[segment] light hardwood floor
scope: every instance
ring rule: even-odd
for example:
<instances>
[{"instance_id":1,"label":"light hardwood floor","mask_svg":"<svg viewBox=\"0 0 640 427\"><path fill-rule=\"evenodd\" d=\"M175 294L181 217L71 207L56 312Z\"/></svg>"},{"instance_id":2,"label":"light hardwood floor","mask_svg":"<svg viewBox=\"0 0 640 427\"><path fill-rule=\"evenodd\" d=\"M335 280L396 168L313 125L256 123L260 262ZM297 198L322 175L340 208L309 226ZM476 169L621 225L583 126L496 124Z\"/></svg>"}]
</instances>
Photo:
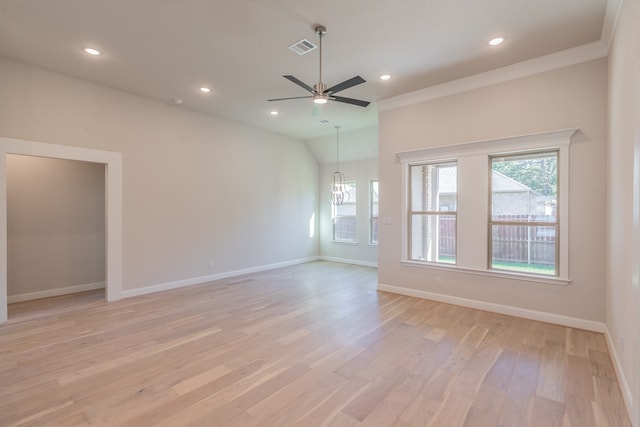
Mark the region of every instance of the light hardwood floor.
<instances>
[{"instance_id":1,"label":"light hardwood floor","mask_svg":"<svg viewBox=\"0 0 640 427\"><path fill-rule=\"evenodd\" d=\"M603 334L594 333L377 291L376 269L325 262L316 262L108 303L99 291L10 305L10 322L0 326L0 425L205 426L517 426L630 427Z\"/></svg>"}]
</instances>

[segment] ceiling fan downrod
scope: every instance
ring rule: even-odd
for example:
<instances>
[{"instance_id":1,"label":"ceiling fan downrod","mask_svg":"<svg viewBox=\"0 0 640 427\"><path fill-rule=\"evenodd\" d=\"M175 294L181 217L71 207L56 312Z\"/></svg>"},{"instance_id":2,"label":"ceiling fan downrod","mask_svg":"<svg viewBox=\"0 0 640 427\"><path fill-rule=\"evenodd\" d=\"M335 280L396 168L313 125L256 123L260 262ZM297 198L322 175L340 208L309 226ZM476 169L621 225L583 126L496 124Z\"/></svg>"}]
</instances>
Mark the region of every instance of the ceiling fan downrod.
<instances>
[{"instance_id":1,"label":"ceiling fan downrod","mask_svg":"<svg viewBox=\"0 0 640 427\"><path fill-rule=\"evenodd\" d=\"M326 27L319 25L315 27L315 31L319 39L319 80L317 89L321 89L318 93L324 93L324 86L325 86L322 82L322 40L326 33Z\"/></svg>"},{"instance_id":2,"label":"ceiling fan downrod","mask_svg":"<svg viewBox=\"0 0 640 427\"><path fill-rule=\"evenodd\" d=\"M315 27L315 31L319 39L319 78L318 83L314 84L314 89L316 93L313 97L313 102L317 104L325 104L328 100L329 96L325 94L327 87L322 81L322 39L326 33L326 27L319 25Z\"/></svg>"}]
</instances>

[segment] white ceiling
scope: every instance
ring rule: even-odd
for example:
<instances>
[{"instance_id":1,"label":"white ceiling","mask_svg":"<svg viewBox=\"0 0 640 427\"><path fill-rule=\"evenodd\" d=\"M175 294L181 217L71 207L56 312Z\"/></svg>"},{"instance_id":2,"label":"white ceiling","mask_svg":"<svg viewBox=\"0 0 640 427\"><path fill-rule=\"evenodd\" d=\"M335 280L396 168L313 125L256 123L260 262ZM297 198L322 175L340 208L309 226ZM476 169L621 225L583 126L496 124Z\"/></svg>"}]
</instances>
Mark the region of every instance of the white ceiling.
<instances>
[{"instance_id":1,"label":"white ceiling","mask_svg":"<svg viewBox=\"0 0 640 427\"><path fill-rule=\"evenodd\" d=\"M335 135L335 125L339 123L343 132L377 125L376 101L600 40L607 7L606 0L371 0L0 0L0 57L27 63L171 104L173 98L182 98L182 104L170 108L185 108L230 119L303 140ZM368 82L344 91L339 95L373 101L367 108L332 102L323 106L319 115L313 115L311 99L266 102L270 98L308 95L303 89L284 79L282 74L292 74L311 86L318 81L318 49L300 57L287 48L304 37L317 44L314 28L319 23L328 29L323 42L323 82L331 86L359 74ZM99 57L90 57L81 51L82 46L96 47L105 53ZM487 40L498 35L505 37L506 42L497 47L488 47ZM211 86L212 93L204 96L197 89L204 85ZM377 78L382 73L390 73L393 79L383 82ZM281 113L275 118L268 113L275 108Z\"/></svg>"}]
</instances>

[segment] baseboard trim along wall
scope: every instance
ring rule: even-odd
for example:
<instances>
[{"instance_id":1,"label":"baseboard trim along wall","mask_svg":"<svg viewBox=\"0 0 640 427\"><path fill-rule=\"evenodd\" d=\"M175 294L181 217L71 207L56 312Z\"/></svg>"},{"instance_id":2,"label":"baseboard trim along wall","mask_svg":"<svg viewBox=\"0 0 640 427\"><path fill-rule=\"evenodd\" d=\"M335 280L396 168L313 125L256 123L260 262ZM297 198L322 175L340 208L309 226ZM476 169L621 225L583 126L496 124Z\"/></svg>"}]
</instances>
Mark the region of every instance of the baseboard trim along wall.
<instances>
[{"instance_id":1,"label":"baseboard trim along wall","mask_svg":"<svg viewBox=\"0 0 640 427\"><path fill-rule=\"evenodd\" d=\"M518 317L550 323L597 332L604 333L606 329L604 323L544 312L487 302L425 291L411 289L378 283L378 290L393 293L416 297L450 304Z\"/></svg>"},{"instance_id":2,"label":"baseboard trim along wall","mask_svg":"<svg viewBox=\"0 0 640 427\"><path fill-rule=\"evenodd\" d=\"M436 301L470 308L502 314L569 327L602 333L604 334L627 410L630 416L633 412L633 397L629 384L623 370L616 348L613 344L611 335L605 323L550 313L487 302L447 295L383 284L379 283L377 289L381 291Z\"/></svg>"},{"instance_id":3,"label":"baseboard trim along wall","mask_svg":"<svg viewBox=\"0 0 640 427\"><path fill-rule=\"evenodd\" d=\"M377 268L378 266L377 262L372 262L352 259L348 259L335 257L330 257L322 256L318 259L325 261L335 262L340 263L358 265Z\"/></svg>"},{"instance_id":4,"label":"baseboard trim along wall","mask_svg":"<svg viewBox=\"0 0 640 427\"><path fill-rule=\"evenodd\" d=\"M623 371L619 356L608 328L606 328L605 335L607 346L609 350L616 374L627 410L632 423L633 424L634 405L633 396L630 385ZM633 425L636 427L640 427L635 424Z\"/></svg>"},{"instance_id":5,"label":"baseboard trim along wall","mask_svg":"<svg viewBox=\"0 0 640 427\"><path fill-rule=\"evenodd\" d=\"M7 298L7 303L10 304L20 302L63 295L75 293L92 290L103 289L105 288L105 281L92 283L53 289L40 291L14 295L9 295Z\"/></svg>"},{"instance_id":6,"label":"baseboard trim along wall","mask_svg":"<svg viewBox=\"0 0 640 427\"><path fill-rule=\"evenodd\" d=\"M284 262L265 265L215 274L211 275L201 276L170 282L139 288L128 290L123 290L122 297L127 298L157 292L189 286L242 275L285 267L319 260L319 257L308 257Z\"/></svg>"}]
</instances>

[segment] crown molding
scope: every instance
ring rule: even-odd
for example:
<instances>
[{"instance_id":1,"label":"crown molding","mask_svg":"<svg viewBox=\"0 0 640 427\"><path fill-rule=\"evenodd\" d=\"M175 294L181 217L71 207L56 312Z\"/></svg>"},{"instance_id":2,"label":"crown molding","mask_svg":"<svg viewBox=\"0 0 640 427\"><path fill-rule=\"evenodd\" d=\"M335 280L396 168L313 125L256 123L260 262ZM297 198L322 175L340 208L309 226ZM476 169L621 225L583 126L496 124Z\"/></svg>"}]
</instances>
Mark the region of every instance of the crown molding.
<instances>
[{"instance_id":1,"label":"crown molding","mask_svg":"<svg viewBox=\"0 0 640 427\"><path fill-rule=\"evenodd\" d=\"M607 46L607 50L609 50L615 31L623 1L624 0L608 0L607 3L605 15L603 22L603 26L601 36L601 41Z\"/></svg>"},{"instance_id":2,"label":"crown molding","mask_svg":"<svg viewBox=\"0 0 640 427\"><path fill-rule=\"evenodd\" d=\"M416 91L384 99L377 102L378 110L383 111L390 110L460 93L552 70L608 56L608 45L602 41L597 41L529 60L482 73L440 84ZM609 0L615 2L620 0Z\"/></svg>"}]
</instances>

